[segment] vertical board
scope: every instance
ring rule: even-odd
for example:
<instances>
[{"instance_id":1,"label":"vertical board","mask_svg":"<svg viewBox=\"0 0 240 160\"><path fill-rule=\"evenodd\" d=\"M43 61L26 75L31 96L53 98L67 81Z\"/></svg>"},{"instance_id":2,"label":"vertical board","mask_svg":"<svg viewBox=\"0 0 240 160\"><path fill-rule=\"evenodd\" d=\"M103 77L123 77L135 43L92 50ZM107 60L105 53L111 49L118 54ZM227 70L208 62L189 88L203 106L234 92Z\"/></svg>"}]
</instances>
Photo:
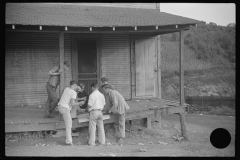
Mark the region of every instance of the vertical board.
<instances>
[{"instance_id":1,"label":"vertical board","mask_svg":"<svg viewBox=\"0 0 240 160\"><path fill-rule=\"evenodd\" d=\"M59 35L59 66L60 68L64 68L64 32L61 32ZM62 94L64 89L64 74L60 74L59 91L59 96L60 98ZM65 70L64 72L66 72Z\"/></svg>"},{"instance_id":2,"label":"vertical board","mask_svg":"<svg viewBox=\"0 0 240 160\"><path fill-rule=\"evenodd\" d=\"M136 39L135 40L135 52L136 72L136 96L147 96L154 97L155 95L155 79L154 66L156 63L156 47L155 38L144 38L138 39L140 38Z\"/></svg>"},{"instance_id":3,"label":"vertical board","mask_svg":"<svg viewBox=\"0 0 240 160\"><path fill-rule=\"evenodd\" d=\"M45 104L47 97L46 84L49 78L47 74L51 68L59 64L59 33L22 32L6 32L5 39L5 106L37 105ZM71 60L70 57L71 53L69 47L70 43L66 41L65 48L65 58ZM71 76L71 68L69 73L63 73L66 78L65 84L70 84L67 82ZM57 96L59 93L59 89L57 89Z\"/></svg>"},{"instance_id":4,"label":"vertical board","mask_svg":"<svg viewBox=\"0 0 240 160\"><path fill-rule=\"evenodd\" d=\"M158 34L156 43L157 51L156 57L157 59L156 67L157 69L157 80L156 87L157 87L156 91L158 92L156 94L160 100L161 98L161 92L162 94L161 89L161 36L159 35Z\"/></svg>"},{"instance_id":5,"label":"vertical board","mask_svg":"<svg viewBox=\"0 0 240 160\"><path fill-rule=\"evenodd\" d=\"M144 40L138 39L136 40L135 41L135 47L136 69L136 95L139 96L145 95L145 62L144 64L145 56L145 44Z\"/></svg>"},{"instance_id":6,"label":"vertical board","mask_svg":"<svg viewBox=\"0 0 240 160\"><path fill-rule=\"evenodd\" d=\"M184 101L184 47L183 49L184 45L184 33L182 29L180 32L179 30L179 70L180 76L179 78L180 82L179 80L180 85L179 90L180 88L180 103L181 107L185 102Z\"/></svg>"},{"instance_id":7,"label":"vertical board","mask_svg":"<svg viewBox=\"0 0 240 160\"><path fill-rule=\"evenodd\" d=\"M69 70L64 72L64 88L69 86L70 85L70 81L73 80L72 75L72 57L71 59L72 54L71 51L72 53L71 38L71 34L69 33L64 33L64 60L69 62L70 66Z\"/></svg>"},{"instance_id":8,"label":"vertical board","mask_svg":"<svg viewBox=\"0 0 240 160\"><path fill-rule=\"evenodd\" d=\"M115 89L121 93L124 97L127 101L127 99L131 99L131 83L130 62L130 36L128 35L120 34L122 35L112 34L104 34L103 36L102 34L101 53L102 55L100 60L102 65L101 64L102 76L106 76L109 80L110 84L114 85Z\"/></svg>"}]
</instances>

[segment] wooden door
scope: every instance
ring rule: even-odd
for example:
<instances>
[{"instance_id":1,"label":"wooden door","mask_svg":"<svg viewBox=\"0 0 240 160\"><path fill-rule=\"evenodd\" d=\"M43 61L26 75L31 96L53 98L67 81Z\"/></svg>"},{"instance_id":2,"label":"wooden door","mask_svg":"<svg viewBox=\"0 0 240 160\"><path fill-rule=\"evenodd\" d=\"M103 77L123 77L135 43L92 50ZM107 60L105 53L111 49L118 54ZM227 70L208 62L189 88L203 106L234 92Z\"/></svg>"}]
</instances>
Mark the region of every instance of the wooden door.
<instances>
[{"instance_id":1,"label":"wooden door","mask_svg":"<svg viewBox=\"0 0 240 160\"><path fill-rule=\"evenodd\" d=\"M138 38L134 40L135 44L135 71L135 96L138 97L156 97L155 91L157 86L156 85L157 70L156 69L157 60L156 55L156 40L155 36L150 38Z\"/></svg>"}]
</instances>

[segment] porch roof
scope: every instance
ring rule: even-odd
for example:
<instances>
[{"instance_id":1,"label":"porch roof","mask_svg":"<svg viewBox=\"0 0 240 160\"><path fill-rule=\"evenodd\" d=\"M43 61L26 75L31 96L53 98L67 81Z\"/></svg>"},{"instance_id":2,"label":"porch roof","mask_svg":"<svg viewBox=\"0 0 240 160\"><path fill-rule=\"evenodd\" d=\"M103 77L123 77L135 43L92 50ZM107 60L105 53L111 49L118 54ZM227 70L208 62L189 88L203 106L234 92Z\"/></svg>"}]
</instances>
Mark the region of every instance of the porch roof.
<instances>
[{"instance_id":1,"label":"porch roof","mask_svg":"<svg viewBox=\"0 0 240 160\"><path fill-rule=\"evenodd\" d=\"M6 6L6 16L5 23L12 25L32 25L59 26L82 27L123 27L146 26L158 26L181 25L193 25L205 22L192 19L158 11L154 9L125 8L94 6L68 5L55 4L29 3L7 3Z\"/></svg>"}]
</instances>

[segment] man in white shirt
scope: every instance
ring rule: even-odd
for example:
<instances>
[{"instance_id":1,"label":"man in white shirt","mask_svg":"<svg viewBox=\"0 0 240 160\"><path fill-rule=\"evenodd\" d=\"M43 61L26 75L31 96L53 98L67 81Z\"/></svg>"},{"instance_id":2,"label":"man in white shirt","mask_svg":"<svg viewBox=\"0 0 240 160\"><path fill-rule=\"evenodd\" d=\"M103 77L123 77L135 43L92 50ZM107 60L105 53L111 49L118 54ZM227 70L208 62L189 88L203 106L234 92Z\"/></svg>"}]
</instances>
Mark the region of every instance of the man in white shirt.
<instances>
[{"instance_id":1,"label":"man in white shirt","mask_svg":"<svg viewBox=\"0 0 240 160\"><path fill-rule=\"evenodd\" d=\"M82 102L78 102L76 101L77 95L76 91L74 90L81 89L74 80L70 82L70 87L67 87L65 88L60 100L58 104L58 108L59 112L63 115L63 118L65 122L66 132L66 144L69 145L73 145L72 140L71 132L72 126L72 119L70 111L71 111L72 107L80 105L82 105L84 104L83 100Z\"/></svg>"},{"instance_id":2,"label":"man in white shirt","mask_svg":"<svg viewBox=\"0 0 240 160\"><path fill-rule=\"evenodd\" d=\"M91 146L93 146L95 145L96 133L96 124L98 128L98 142L103 145L105 144L105 134L103 122L103 116L102 111L104 107L105 103L105 99L103 94L99 92L98 87L99 86L95 83L92 83L91 85L92 91L93 91L89 97L88 105L87 109L89 112L89 140L88 144Z\"/></svg>"}]
</instances>

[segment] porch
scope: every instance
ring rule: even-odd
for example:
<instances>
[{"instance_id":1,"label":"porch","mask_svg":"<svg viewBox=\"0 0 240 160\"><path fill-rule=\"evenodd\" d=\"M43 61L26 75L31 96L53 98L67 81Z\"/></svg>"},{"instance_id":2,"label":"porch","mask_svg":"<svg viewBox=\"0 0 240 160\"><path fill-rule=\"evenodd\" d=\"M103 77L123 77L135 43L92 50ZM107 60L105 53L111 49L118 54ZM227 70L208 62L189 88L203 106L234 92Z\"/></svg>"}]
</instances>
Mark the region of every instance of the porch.
<instances>
[{"instance_id":1,"label":"porch","mask_svg":"<svg viewBox=\"0 0 240 160\"><path fill-rule=\"evenodd\" d=\"M61 130L65 128L64 121L61 121L59 117L53 118L44 118L45 107L41 107L41 108L37 106L33 107L27 106L21 107L10 107L5 110L5 133L14 132L40 131L53 130ZM184 107L180 107L180 104L177 102L167 100L159 99L133 99L126 102L129 104L130 108L126 113L126 120L130 120L139 119L145 118L147 123L147 127L151 129L151 121L153 120L157 125L161 124L161 115L176 114L180 114L180 120L181 126L185 128L185 124L181 120L181 115L185 113L187 105L185 103ZM77 118L73 119L73 123L72 128L88 126L88 121L83 122L79 123L78 119L83 119L88 117L88 113L84 113L77 116ZM108 123L112 123L117 121L117 117L114 115L110 115L110 119L104 120L104 124Z\"/></svg>"}]
</instances>

